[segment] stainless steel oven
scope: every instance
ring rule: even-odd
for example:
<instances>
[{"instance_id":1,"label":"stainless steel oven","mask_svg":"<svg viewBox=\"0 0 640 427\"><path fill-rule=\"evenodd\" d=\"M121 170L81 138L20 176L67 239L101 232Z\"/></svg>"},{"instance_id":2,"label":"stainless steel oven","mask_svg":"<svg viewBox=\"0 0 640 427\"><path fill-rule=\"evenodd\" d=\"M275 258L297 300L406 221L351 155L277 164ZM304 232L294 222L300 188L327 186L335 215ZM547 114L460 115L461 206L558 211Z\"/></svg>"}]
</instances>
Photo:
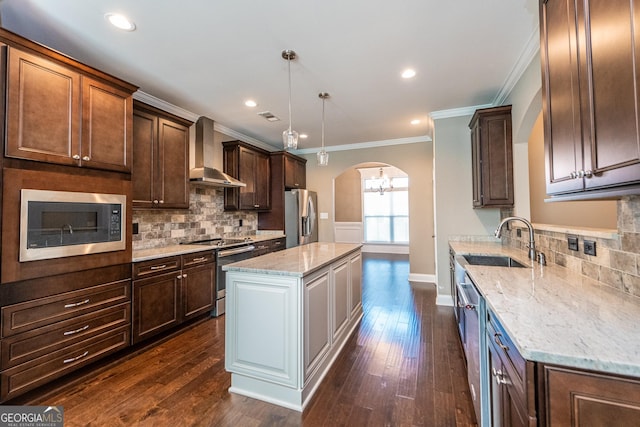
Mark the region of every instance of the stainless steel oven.
<instances>
[{"instance_id":1,"label":"stainless steel oven","mask_svg":"<svg viewBox=\"0 0 640 427\"><path fill-rule=\"evenodd\" d=\"M20 241L19 260L21 262L122 250L126 249L126 196L117 194L103 194L29 189L21 189Z\"/></svg>"},{"instance_id":2,"label":"stainless steel oven","mask_svg":"<svg viewBox=\"0 0 640 427\"><path fill-rule=\"evenodd\" d=\"M217 250L217 263L216 286L216 306L213 315L215 316L219 316L225 313L226 309L225 300L226 302L226 271L223 271L222 267L229 264L251 258L255 255L255 246L252 244L247 244L242 246L225 249Z\"/></svg>"}]
</instances>

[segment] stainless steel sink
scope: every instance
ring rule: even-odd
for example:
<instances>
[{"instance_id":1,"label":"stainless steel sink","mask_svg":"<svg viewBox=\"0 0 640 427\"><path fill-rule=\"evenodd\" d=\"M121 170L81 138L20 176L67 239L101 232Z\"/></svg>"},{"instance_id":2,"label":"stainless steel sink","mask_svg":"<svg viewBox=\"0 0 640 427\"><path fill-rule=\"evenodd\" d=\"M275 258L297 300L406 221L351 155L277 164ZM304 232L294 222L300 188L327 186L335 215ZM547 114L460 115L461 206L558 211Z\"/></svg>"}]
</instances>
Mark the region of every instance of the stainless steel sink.
<instances>
[{"instance_id":1,"label":"stainless steel sink","mask_svg":"<svg viewBox=\"0 0 640 427\"><path fill-rule=\"evenodd\" d=\"M496 266L505 267L509 267L526 268L527 266L517 261L512 258L507 256L489 255L463 255L463 257L467 262L470 265Z\"/></svg>"}]
</instances>

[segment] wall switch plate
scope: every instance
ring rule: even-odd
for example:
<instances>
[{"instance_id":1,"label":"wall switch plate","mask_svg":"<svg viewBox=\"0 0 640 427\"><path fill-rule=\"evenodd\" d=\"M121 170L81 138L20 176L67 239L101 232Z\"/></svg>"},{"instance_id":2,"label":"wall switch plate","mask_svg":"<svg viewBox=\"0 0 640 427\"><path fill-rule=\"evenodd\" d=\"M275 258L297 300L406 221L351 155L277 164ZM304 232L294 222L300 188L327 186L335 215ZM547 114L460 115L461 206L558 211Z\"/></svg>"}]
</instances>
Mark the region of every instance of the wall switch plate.
<instances>
[{"instance_id":1,"label":"wall switch plate","mask_svg":"<svg viewBox=\"0 0 640 427\"><path fill-rule=\"evenodd\" d=\"M320 215L320 219L328 219L328 217L329 217L327 212L321 212Z\"/></svg>"},{"instance_id":2,"label":"wall switch plate","mask_svg":"<svg viewBox=\"0 0 640 427\"><path fill-rule=\"evenodd\" d=\"M584 252L585 254L595 256L596 254L596 245L595 241L584 240Z\"/></svg>"},{"instance_id":3,"label":"wall switch plate","mask_svg":"<svg viewBox=\"0 0 640 427\"><path fill-rule=\"evenodd\" d=\"M567 239L568 245L568 249L573 251L577 251L579 250L578 243L578 237L576 236L568 236Z\"/></svg>"}]
</instances>

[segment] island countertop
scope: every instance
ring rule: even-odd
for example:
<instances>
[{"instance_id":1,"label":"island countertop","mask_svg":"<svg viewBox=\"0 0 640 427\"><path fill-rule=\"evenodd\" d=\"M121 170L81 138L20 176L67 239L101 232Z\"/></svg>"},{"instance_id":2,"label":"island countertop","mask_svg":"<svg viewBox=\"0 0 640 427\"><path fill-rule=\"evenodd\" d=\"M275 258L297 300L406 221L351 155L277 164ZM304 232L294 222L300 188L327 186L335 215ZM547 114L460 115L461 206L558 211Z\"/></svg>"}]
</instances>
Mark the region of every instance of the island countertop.
<instances>
[{"instance_id":1,"label":"island countertop","mask_svg":"<svg viewBox=\"0 0 640 427\"><path fill-rule=\"evenodd\" d=\"M316 242L287 249L275 252L223 266L223 270L228 271L236 271L288 276L303 277L329 264L336 259L355 251L362 247L362 244L340 243L332 243Z\"/></svg>"},{"instance_id":2,"label":"island countertop","mask_svg":"<svg viewBox=\"0 0 640 427\"><path fill-rule=\"evenodd\" d=\"M640 322L640 298L601 284L594 280L557 265L542 266L529 262L524 252L502 246L498 243L450 242L450 246L456 254L497 254L511 256L531 267L527 268L512 268L472 265L466 266L467 272L487 301L487 305L498 317L524 358L537 362L548 363L632 376L640 378L640 335L637 326Z\"/></svg>"}]
</instances>

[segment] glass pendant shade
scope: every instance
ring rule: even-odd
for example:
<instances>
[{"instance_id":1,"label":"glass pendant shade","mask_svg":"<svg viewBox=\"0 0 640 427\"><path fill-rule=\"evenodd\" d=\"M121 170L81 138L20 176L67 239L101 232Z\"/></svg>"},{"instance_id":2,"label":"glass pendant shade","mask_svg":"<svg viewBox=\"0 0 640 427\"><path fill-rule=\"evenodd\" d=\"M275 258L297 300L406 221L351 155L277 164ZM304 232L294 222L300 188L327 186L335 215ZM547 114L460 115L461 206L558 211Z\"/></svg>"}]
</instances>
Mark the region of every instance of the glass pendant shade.
<instances>
[{"instance_id":1,"label":"glass pendant shade","mask_svg":"<svg viewBox=\"0 0 640 427\"><path fill-rule=\"evenodd\" d=\"M294 150L297 149L298 139L299 135L297 131L290 129L286 129L288 130L283 131L283 144L285 149L290 149Z\"/></svg>"},{"instance_id":2,"label":"glass pendant shade","mask_svg":"<svg viewBox=\"0 0 640 427\"><path fill-rule=\"evenodd\" d=\"M326 166L328 165L329 157L329 153L327 152L323 149L321 149L321 150L317 152L317 161L319 166Z\"/></svg>"}]
</instances>

